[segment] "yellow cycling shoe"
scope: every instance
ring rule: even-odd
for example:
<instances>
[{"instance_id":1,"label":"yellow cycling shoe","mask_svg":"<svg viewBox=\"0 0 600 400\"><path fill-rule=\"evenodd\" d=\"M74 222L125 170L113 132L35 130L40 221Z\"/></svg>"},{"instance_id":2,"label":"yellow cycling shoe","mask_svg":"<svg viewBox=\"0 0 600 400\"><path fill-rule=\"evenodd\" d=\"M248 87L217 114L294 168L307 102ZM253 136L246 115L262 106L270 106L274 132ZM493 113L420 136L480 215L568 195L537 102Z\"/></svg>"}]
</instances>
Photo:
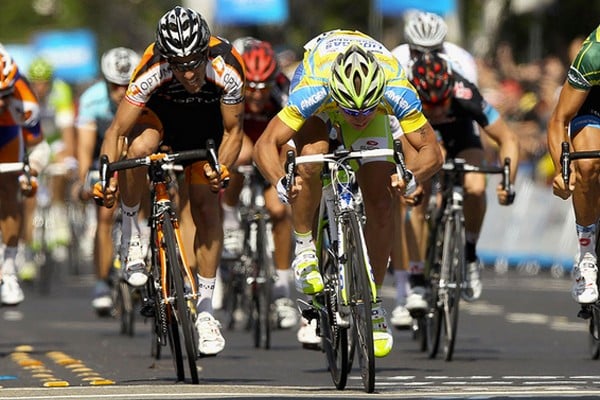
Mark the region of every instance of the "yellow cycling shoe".
<instances>
[{"instance_id":1,"label":"yellow cycling shoe","mask_svg":"<svg viewBox=\"0 0 600 400\"><path fill-rule=\"evenodd\" d=\"M296 256L292 264L292 268L294 272L295 282L296 289L300 292L309 295L321 292L323 290L324 286L323 280L318 268L318 259L314 250L310 249L302 252Z\"/></svg>"},{"instance_id":2,"label":"yellow cycling shoe","mask_svg":"<svg viewBox=\"0 0 600 400\"><path fill-rule=\"evenodd\" d=\"M386 313L382 306L380 301L372 304L372 317L374 352L375 357L385 357L391 352L393 345L393 337L391 329L387 322Z\"/></svg>"}]
</instances>

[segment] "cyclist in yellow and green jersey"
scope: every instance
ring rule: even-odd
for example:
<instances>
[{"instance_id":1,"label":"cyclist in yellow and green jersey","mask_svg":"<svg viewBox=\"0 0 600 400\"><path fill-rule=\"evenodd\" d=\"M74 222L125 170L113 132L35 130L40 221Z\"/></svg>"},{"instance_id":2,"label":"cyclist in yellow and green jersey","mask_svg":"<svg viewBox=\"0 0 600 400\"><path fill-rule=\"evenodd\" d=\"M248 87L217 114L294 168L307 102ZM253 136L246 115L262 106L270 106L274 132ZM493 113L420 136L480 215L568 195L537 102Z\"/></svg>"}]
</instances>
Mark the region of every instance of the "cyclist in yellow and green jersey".
<instances>
[{"instance_id":1,"label":"cyclist in yellow and green jersey","mask_svg":"<svg viewBox=\"0 0 600 400\"><path fill-rule=\"evenodd\" d=\"M360 165L357 171L358 182L363 196L366 216L365 237L376 284L380 289L384 279L393 238L392 196L405 194L405 188L417 186L415 180L426 180L442 166L442 156L433 130L421 110L421 102L399 63L384 45L358 31L336 30L321 34L305 45L305 54L292 79L288 103L271 121L255 145L254 158L263 175L276 187L281 200L291 204L295 239L295 258L292 264L297 290L305 294L314 294L323 290L323 281L318 269L318 263L312 232L312 222L321 198L320 167L300 168L299 174L288 194L284 168L279 159L279 149L288 142L293 142L299 155L326 153L329 149L329 132L335 126L339 141L347 148L360 149L390 148L393 142L388 115L395 116L399 121L409 143L418 153L418 158L412 157L407 161L415 179L406 182L396 174L396 166L392 158L373 159ZM393 338L380 300L376 299L372 307L373 336L376 356L384 357L392 350Z\"/></svg>"}]
</instances>

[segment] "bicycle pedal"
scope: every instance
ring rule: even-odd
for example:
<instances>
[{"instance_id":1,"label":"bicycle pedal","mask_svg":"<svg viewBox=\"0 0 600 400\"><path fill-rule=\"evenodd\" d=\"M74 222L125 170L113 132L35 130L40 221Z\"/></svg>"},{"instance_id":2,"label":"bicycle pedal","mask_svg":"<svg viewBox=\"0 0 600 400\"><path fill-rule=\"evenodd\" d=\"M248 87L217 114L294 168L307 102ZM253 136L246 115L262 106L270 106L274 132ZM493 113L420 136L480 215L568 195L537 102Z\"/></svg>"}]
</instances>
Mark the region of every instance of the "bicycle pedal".
<instances>
[{"instance_id":1,"label":"bicycle pedal","mask_svg":"<svg viewBox=\"0 0 600 400\"><path fill-rule=\"evenodd\" d=\"M142 305L140 309L140 314L145 317L150 318L154 317L155 316L153 302L149 300L145 300Z\"/></svg>"},{"instance_id":2,"label":"bicycle pedal","mask_svg":"<svg viewBox=\"0 0 600 400\"><path fill-rule=\"evenodd\" d=\"M296 302L297 302L297 306L302 316L303 317L309 321L313 319L318 319L319 315L318 316L318 311L315 309L313 305L301 299L297 299Z\"/></svg>"}]
</instances>

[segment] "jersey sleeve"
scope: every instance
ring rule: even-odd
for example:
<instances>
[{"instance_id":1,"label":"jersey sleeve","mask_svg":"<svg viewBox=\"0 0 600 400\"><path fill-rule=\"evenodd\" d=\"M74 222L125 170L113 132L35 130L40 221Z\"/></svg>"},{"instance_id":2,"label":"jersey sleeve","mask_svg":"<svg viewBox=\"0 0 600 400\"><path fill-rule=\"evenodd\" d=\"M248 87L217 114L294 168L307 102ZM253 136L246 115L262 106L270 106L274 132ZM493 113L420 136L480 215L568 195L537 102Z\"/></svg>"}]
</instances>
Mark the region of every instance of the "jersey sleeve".
<instances>
[{"instance_id":1,"label":"jersey sleeve","mask_svg":"<svg viewBox=\"0 0 600 400\"><path fill-rule=\"evenodd\" d=\"M584 41L581 48L572 63L568 71L567 80L570 85L577 89L586 90L590 90L592 86L600 86L600 56L599 27Z\"/></svg>"},{"instance_id":2,"label":"jersey sleeve","mask_svg":"<svg viewBox=\"0 0 600 400\"><path fill-rule=\"evenodd\" d=\"M53 82L52 90L50 100L55 109L55 123L58 128L62 129L73 126L75 118L75 109L72 91L71 87L64 81L56 79Z\"/></svg>"}]
</instances>

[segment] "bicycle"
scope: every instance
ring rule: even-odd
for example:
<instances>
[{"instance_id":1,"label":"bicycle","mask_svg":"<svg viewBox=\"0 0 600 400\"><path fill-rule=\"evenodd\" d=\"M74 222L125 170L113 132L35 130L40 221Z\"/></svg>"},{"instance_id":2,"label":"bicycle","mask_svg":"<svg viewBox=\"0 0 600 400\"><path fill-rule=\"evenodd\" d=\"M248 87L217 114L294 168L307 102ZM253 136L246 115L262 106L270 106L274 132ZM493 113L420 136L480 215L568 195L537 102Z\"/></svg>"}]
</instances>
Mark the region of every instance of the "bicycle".
<instances>
[{"instance_id":1,"label":"bicycle","mask_svg":"<svg viewBox=\"0 0 600 400\"><path fill-rule=\"evenodd\" d=\"M333 153L302 156L296 157L293 152L288 152L286 164L287 182L292 182L296 165L308 163L323 163L323 169L321 174L322 194L317 220L316 233L316 244L319 267L324 283L324 290L313 296L310 302L298 300L302 315L310 321L315 318L317 322L317 333L322 339L322 348L325 353L332 379L337 389L345 389L348 375L351 370L355 352L357 353L363 386L366 392L373 393L375 384L375 364L371 310L372 305L377 299L376 288L368 256L363 230L365 218L362 207L362 199L350 161L394 156L399 171L407 183L411 177L405 167L400 141L394 141L394 149L375 149L363 150L337 149Z\"/></svg>"},{"instance_id":2,"label":"bicycle","mask_svg":"<svg viewBox=\"0 0 600 400\"><path fill-rule=\"evenodd\" d=\"M441 186L441 203L438 208L434 208L430 220L430 229L427 244L425 270L429 284L426 291L428 310L421 318L420 328L426 331L420 335L426 338L426 347L429 358L435 358L438 352L443 328L444 334L444 354L446 362L452 360L456 341L460 298L467 276L465 254L465 233L463 207L463 177L465 173L502 174L502 188L510 188L510 159L506 158L502 166L477 166L469 164L462 158L447 159L442 167Z\"/></svg>"},{"instance_id":3,"label":"bicycle","mask_svg":"<svg viewBox=\"0 0 600 400\"><path fill-rule=\"evenodd\" d=\"M266 182L253 165L244 165L237 167L237 172L244 176L244 184L240 194L240 204L241 226L244 233L243 248L240 258L232 262L224 262L223 275L225 303L224 307L229 319L228 328L233 328L235 321L234 313L240 309L247 315L246 329L253 331L254 347L268 349L271 345L271 329L276 323L276 318L272 304L272 292L275 274L275 268L273 258L274 246L272 236L270 217L265 205L264 190Z\"/></svg>"},{"instance_id":4,"label":"bicycle","mask_svg":"<svg viewBox=\"0 0 600 400\"><path fill-rule=\"evenodd\" d=\"M594 303L588 304L582 304L577 316L585 320L589 320L588 328L590 335L589 341L591 358L594 360L600 359L600 299ZM568 142L563 142L561 148L561 174L566 187L569 187L571 170L570 166L570 162L574 160L583 159L600 158L600 150L594 151L584 151L570 152L570 147ZM600 240L597 234L595 243L596 254L600 254Z\"/></svg>"},{"instance_id":5,"label":"bicycle","mask_svg":"<svg viewBox=\"0 0 600 400\"><path fill-rule=\"evenodd\" d=\"M150 263L149 278L145 288L142 310L142 315L154 318L152 346L155 352L161 346L169 345L175 368L177 381L185 382L184 359L181 340L183 338L191 380L194 385L199 382L196 361L199 355L198 348L198 335L194 324L196 315L195 302L198 296L195 277L188 265L183 247L178 218L168 190L168 164L179 162L207 160L215 170L220 170L213 140L208 140L206 149L183 151L171 154L163 153L156 153L148 156L109 163L105 155L101 156L101 186L105 188L109 176L118 171L147 165L150 184L151 212L149 217L150 235Z\"/></svg>"}]
</instances>

